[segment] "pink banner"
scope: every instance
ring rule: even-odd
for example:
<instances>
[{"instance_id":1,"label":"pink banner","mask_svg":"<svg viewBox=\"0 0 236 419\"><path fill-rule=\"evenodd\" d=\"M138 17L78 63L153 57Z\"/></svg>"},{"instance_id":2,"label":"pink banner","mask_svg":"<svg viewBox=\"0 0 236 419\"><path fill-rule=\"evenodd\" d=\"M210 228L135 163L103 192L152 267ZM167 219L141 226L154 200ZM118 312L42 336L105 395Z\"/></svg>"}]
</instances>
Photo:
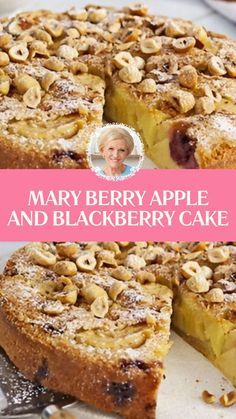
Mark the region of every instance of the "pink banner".
<instances>
[{"instance_id":1,"label":"pink banner","mask_svg":"<svg viewBox=\"0 0 236 419\"><path fill-rule=\"evenodd\" d=\"M0 204L0 241L45 241L49 240L58 241L134 241L151 240L160 241L173 240L194 241L203 240L236 241L236 201L234 195L234 186L236 182L236 171L224 170L141 170L132 177L119 181L110 181L97 176L93 171L85 170L0 170L1 183L0 188L1 197Z\"/></svg>"}]
</instances>

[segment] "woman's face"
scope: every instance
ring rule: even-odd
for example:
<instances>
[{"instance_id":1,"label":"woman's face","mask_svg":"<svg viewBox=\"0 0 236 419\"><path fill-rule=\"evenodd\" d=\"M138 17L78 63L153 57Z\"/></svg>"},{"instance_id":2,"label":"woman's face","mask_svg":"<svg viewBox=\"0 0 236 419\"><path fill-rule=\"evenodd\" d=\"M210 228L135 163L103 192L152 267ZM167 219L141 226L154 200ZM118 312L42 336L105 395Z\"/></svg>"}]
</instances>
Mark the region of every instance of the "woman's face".
<instances>
[{"instance_id":1,"label":"woman's face","mask_svg":"<svg viewBox=\"0 0 236 419\"><path fill-rule=\"evenodd\" d=\"M123 162L129 154L129 152L126 143L124 139L116 139L110 141L104 146L102 154L108 165L113 168L119 167Z\"/></svg>"}]
</instances>

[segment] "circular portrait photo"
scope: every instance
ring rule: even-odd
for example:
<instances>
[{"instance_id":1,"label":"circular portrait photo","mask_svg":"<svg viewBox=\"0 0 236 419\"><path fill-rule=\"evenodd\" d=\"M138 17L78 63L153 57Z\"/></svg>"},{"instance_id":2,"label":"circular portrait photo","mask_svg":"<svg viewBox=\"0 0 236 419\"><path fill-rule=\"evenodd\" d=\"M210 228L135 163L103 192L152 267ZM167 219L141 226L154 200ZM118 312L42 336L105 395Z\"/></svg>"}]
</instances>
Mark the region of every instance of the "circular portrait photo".
<instances>
[{"instance_id":1,"label":"circular portrait photo","mask_svg":"<svg viewBox=\"0 0 236 419\"><path fill-rule=\"evenodd\" d=\"M142 164L144 156L143 144L138 134L133 129L122 124L108 124L100 128L98 128L92 137L89 145L88 154L91 170L95 170L96 174L110 180L122 180L135 174L140 168Z\"/></svg>"}]
</instances>

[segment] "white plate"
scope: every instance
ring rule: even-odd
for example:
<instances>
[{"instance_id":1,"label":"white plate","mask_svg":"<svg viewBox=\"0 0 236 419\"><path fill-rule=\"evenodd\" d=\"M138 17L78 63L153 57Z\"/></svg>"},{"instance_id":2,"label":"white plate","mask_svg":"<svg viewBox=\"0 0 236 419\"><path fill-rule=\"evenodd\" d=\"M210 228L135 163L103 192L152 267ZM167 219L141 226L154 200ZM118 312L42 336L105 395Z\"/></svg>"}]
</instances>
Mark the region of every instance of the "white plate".
<instances>
[{"instance_id":1,"label":"white plate","mask_svg":"<svg viewBox=\"0 0 236 419\"><path fill-rule=\"evenodd\" d=\"M209 5L215 10L222 15L235 22L236 22L236 1L234 2L230 2L218 0L205 0L208 5Z\"/></svg>"},{"instance_id":2,"label":"white plate","mask_svg":"<svg viewBox=\"0 0 236 419\"><path fill-rule=\"evenodd\" d=\"M203 402L201 398L201 393L205 389L219 397L225 392L232 391L232 384L222 376L220 372L213 366L199 353L174 333L172 334L173 345L165 361L166 369L166 377L161 386L158 397L158 419L178 419L182 418L193 419L233 419L236 415L236 406L225 409L220 404L208 405ZM73 411L79 419L104 419L117 417L118 416L105 414L89 407L83 403L79 402L77 406ZM24 243L0 242L0 272L3 267L5 262L11 253Z\"/></svg>"}]
</instances>

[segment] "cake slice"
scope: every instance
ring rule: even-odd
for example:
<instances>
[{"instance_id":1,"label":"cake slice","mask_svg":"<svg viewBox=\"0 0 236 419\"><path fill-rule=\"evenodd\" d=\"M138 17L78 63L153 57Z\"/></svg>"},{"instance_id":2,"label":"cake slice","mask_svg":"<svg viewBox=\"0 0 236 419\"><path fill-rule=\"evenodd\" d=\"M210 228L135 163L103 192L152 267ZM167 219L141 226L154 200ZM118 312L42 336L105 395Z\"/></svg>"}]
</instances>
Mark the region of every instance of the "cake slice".
<instances>
[{"instance_id":1,"label":"cake slice","mask_svg":"<svg viewBox=\"0 0 236 419\"><path fill-rule=\"evenodd\" d=\"M144 276L151 276L144 268L146 260L130 255L120 257L122 248L116 243L111 244L59 243L55 245L43 243L31 243L14 254L7 263L4 274L0 280L0 344L14 363L25 376L51 389L69 394L107 412L114 412L131 419L155 418L157 392L163 375L163 360L169 348L170 319L172 310L172 291L166 287L155 282L144 280Z\"/></svg>"},{"instance_id":2,"label":"cake slice","mask_svg":"<svg viewBox=\"0 0 236 419\"><path fill-rule=\"evenodd\" d=\"M236 247L231 245L219 245L214 246L210 245L206 250L195 253L192 259L182 261L179 271L179 275L180 285L177 291L174 304L173 326L187 341L206 356L214 365L218 367L227 378L236 386L236 276ZM192 257L190 252L188 257Z\"/></svg>"}]
</instances>

